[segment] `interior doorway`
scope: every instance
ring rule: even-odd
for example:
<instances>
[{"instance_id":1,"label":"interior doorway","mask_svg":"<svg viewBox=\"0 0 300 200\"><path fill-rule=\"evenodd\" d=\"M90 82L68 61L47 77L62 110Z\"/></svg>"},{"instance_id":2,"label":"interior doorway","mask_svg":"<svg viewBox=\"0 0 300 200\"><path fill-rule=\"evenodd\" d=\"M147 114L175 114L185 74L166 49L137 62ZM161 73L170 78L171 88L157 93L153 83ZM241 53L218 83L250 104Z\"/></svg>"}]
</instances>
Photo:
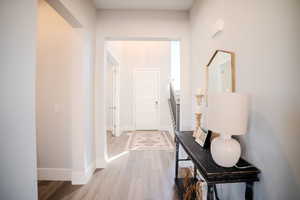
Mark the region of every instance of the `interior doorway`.
<instances>
[{"instance_id":1,"label":"interior doorway","mask_svg":"<svg viewBox=\"0 0 300 200\"><path fill-rule=\"evenodd\" d=\"M176 94L180 95L180 40L159 40L149 39L150 40L138 39L118 40L108 39L105 43L105 57L104 61L105 69L105 75L106 121L107 133L106 137L108 162L131 155L131 151L139 150L148 151L156 150L165 151L173 151L172 138L172 127L169 103L170 88L170 84L176 84Z\"/></svg>"}]
</instances>

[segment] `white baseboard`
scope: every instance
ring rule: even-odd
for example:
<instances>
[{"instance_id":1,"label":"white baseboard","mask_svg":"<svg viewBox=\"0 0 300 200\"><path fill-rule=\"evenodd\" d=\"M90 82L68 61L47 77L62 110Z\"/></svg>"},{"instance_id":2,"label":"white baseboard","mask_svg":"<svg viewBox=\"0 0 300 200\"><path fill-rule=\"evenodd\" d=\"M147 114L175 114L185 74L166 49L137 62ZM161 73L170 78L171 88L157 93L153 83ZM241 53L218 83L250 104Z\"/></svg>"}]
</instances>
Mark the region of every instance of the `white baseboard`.
<instances>
[{"instance_id":1,"label":"white baseboard","mask_svg":"<svg viewBox=\"0 0 300 200\"><path fill-rule=\"evenodd\" d=\"M175 134L174 127L171 126L169 132L170 135L173 140L175 138Z\"/></svg>"},{"instance_id":2,"label":"white baseboard","mask_svg":"<svg viewBox=\"0 0 300 200\"><path fill-rule=\"evenodd\" d=\"M38 180L56 181L70 181L71 179L72 174L72 170L67 168L38 168Z\"/></svg>"},{"instance_id":3,"label":"white baseboard","mask_svg":"<svg viewBox=\"0 0 300 200\"><path fill-rule=\"evenodd\" d=\"M101 169L106 168L107 164L107 161L103 158L97 158L96 161L96 167L97 169Z\"/></svg>"},{"instance_id":4,"label":"white baseboard","mask_svg":"<svg viewBox=\"0 0 300 200\"><path fill-rule=\"evenodd\" d=\"M136 129L132 126L123 126L125 127L120 127L120 131L122 132L129 131L133 131ZM166 126L168 125L161 125L159 128L159 130L164 131L169 131L170 130L170 126L172 125Z\"/></svg>"},{"instance_id":5,"label":"white baseboard","mask_svg":"<svg viewBox=\"0 0 300 200\"><path fill-rule=\"evenodd\" d=\"M133 131L136 129L132 126L123 126L125 127L120 127L120 131L121 133L127 131Z\"/></svg>"},{"instance_id":6,"label":"white baseboard","mask_svg":"<svg viewBox=\"0 0 300 200\"><path fill-rule=\"evenodd\" d=\"M160 130L163 131L169 131L170 130L170 126L169 126L163 125L165 126L160 126Z\"/></svg>"},{"instance_id":7,"label":"white baseboard","mask_svg":"<svg viewBox=\"0 0 300 200\"><path fill-rule=\"evenodd\" d=\"M72 184L75 185L82 185L87 184L93 175L94 172L96 168L96 166L94 162L93 162L85 169L87 170L77 171L73 171L72 174Z\"/></svg>"}]
</instances>

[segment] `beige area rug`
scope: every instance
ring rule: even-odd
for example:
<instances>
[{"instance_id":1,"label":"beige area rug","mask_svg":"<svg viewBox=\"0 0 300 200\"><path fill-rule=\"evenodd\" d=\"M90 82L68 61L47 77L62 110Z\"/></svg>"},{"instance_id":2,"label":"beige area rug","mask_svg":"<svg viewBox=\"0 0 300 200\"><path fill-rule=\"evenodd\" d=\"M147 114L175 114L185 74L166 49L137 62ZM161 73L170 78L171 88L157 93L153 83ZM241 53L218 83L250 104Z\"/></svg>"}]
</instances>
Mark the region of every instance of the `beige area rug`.
<instances>
[{"instance_id":1,"label":"beige area rug","mask_svg":"<svg viewBox=\"0 0 300 200\"><path fill-rule=\"evenodd\" d=\"M129 139L127 145L127 150L135 151L150 150L159 150L172 151L174 150L174 146L169 137L168 132L162 131L134 131L128 133Z\"/></svg>"}]
</instances>

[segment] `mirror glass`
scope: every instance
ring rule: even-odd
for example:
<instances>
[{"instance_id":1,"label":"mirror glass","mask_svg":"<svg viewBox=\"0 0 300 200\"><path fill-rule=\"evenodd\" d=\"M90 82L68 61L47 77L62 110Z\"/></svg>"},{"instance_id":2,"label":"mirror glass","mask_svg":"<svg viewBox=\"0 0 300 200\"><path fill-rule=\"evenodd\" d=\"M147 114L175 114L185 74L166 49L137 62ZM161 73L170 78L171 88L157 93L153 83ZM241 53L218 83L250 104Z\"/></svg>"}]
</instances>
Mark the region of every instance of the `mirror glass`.
<instances>
[{"instance_id":1,"label":"mirror glass","mask_svg":"<svg viewBox=\"0 0 300 200\"><path fill-rule=\"evenodd\" d=\"M205 73L204 71L205 77L205 85L204 87L207 95L205 97L206 104L206 108L203 110L201 119L200 126L203 131L207 133L209 132L207 128L207 109L206 109L209 105L209 94L212 93L231 92L235 92L235 70L234 61L235 57L233 52L222 50L216 50L211 58L210 58L209 62L205 68Z\"/></svg>"},{"instance_id":2,"label":"mirror glass","mask_svg":"<svg viewBox=\"0 0 300 200\"><path fill-rule=\"evenodd\" d=\"M208 92L213 92L211 93L220 92L233 92L233 58L232 53L223 51L221 50L217 50L219 51L216 51L209 64L208 65Z\"/></svg>"}]
</instances>

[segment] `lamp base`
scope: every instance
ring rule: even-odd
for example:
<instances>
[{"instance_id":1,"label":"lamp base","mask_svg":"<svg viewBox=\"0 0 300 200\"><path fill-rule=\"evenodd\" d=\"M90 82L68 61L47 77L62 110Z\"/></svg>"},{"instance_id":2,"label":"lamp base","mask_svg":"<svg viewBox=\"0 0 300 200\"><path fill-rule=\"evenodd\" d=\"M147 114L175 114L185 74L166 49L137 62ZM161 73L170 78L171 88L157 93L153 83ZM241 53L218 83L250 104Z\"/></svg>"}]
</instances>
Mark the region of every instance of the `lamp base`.
<instances>
[{"instance_id":1,"label":"lamp base","mask_svg":"<svg viewBox=\"0 0 300 200\"><path fill-rule=\"evenodd\" d=\"M221 134L222 135L214 139L213 140L211 144L211 152L213 159L219 166L226 167L233 167L238 161L241 155L241 148L239 142L231 137L231 135L227 135Z\"/></svg>"}]
</instances>

